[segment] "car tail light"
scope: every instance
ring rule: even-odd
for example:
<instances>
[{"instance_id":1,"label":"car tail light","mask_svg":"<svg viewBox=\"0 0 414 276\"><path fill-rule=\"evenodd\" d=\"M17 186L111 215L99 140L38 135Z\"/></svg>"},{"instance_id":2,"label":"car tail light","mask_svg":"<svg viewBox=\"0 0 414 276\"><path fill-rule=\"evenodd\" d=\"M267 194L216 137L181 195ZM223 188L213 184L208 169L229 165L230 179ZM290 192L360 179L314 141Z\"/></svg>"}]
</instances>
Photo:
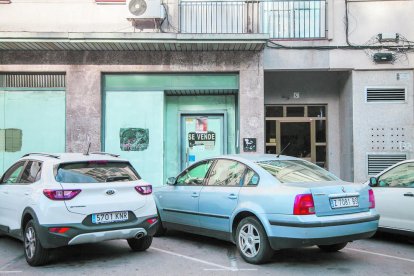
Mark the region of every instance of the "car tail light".
<instances>
[{"instance_id":1,"label":"car tail light","mask_svg":"<svg viewBox=\"0 0 414 276\"><path fill-rule=\"evenodd\" d=\"M54 233L65 233L71 228L65 227L52 227L54 228L49 228L49 232Z\"/></svg>"},{"instance_id":2,"label":"car tail light","mask_svg":"<svg viewBox=\"0 0 414 276\"><path fill-rule=\"evenodd\" d=\"M294 207L293 214L296 215L306 215L315 214L315 208L312 194L300 194L295 197Z\"/></svg>"},{"instance_id":3,"label":"car tail light","mask_svg":"<svg viewBox=\"0 0 414 276\"><path fill-rule=\"evenodd\" d=\"M370 210L372 208L375 208L375 198L374 193L372 189L369 189L369 204L370 202L369 206Z\"/></svg>"},{"instance_id":4,"label":"car tail light","mask_svg":"<svg viewBox=\"0 0 414 276\"><path fill-rule=\"evenodd\" d=\"M143 186L137 186L136 185L135 190L142 195L148 195L152 193L152 185L147 185Z\"/></svg>"},{"instance_id":5,"label":"car tail light","mask_svg":"<svg viewBox=\"0 0 414 276\"><path fill-rule=\"evenodd\" d=\"M43 192L46 197L52 200L70 200L72 199L80 193L81 191L80 189L74 190L52 190L47 189L43 190Z\"/></svg>"},{"instance_id":6,"label":"car tail light","mask_svg":"<svg viewBox=\"0 0 414 276\"><path fill-rule=\"evenodd\" d=\"M158 220L158 218L154 217L156 218L150 218L146 220L150 225L151 225L157 222Z\"/></svg>"}]
</instances>

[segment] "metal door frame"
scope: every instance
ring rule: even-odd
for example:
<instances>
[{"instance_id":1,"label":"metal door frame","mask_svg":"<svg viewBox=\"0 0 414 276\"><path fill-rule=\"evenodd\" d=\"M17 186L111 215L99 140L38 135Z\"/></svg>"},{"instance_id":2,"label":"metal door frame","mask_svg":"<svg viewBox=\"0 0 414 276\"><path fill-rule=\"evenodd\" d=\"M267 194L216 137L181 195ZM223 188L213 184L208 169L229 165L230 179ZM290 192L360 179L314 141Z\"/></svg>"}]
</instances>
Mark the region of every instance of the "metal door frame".
<instances>
[{"instance_id":1,"label":"metal door frame","mask_svg":"<svg viewBox=\"0 0 414 276\"><path fill-rule=\"evenodd\" d=\"M178 161L180 165L180 170L186 169L185 168L185 164L183 167L183 145L185 145L185 143L183 143L184 136L185 136L183 132L184 131L183 126L184 126L183 121L184 116L223 116L223 132L222 136L223 146L223 153L227 155L227 111L225 110L207 110L205 111L179 111L178 114L178 140L179 146L178 144L179 152L179 159Z\"/></svg>"}]
</instances>

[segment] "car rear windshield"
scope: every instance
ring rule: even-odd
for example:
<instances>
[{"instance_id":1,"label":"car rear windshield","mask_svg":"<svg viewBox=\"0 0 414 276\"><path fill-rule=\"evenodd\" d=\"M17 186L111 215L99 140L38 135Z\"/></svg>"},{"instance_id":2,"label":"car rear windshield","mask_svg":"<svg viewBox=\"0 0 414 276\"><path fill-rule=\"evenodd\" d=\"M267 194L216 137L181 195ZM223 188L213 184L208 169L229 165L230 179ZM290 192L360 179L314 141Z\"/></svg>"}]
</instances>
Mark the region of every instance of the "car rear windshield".
<instances>
[{"instance_id":1,"label":"car rear windshield","mask_svg":"<svg viewBox=\"0 0 414 276\"><path fill-rule=\"evenodd\" d=\"M256 163L259 165L271 174L282 183L314 182L325 181L334 181L339 180L336 176L329 172L312 163L302 160L269 160Z\"/></svg>"},{"instance_id":2,"label":"car rear windshield","mask_svg":"<svg viewBox=\"0 0 414 276\"><path fill-rule=\"evenodd\" d=\"M97 183L108 182L131 181L138 180L141 178L138 174L128 162L95 161L90 161L86 162L64 163L59 165L55 176L56 181L63 183Z\"/></svg>"}]
</instances>

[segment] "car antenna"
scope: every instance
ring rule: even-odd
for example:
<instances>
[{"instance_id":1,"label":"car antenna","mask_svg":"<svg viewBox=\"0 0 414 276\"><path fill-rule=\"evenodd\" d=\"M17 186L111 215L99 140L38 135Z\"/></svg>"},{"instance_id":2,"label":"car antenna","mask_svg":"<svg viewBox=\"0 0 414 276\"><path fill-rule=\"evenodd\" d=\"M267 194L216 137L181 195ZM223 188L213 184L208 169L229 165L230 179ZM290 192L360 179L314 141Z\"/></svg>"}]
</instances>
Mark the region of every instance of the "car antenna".
<instances>
[{"instance_id":1,"label":"car antenna","mask_svg":"<svg viewBox=\"0 0 414 276\"><path fill-rule=\"evenodd\" d=\"M277 156L278 159L279 157L291 144L291 142L289 142L281 151Z\"/></svg>"},{"instance_id":2,"label":"car antenna","mask_svg":"<svg viewBox=\"0 0 414 276\"><path fill-rule=\"evenodd\" d=\"M91 146L91 142L89 142L87 150L85 154L83 155L89 155L90 148Z\"/></svg>"}]
</instances>

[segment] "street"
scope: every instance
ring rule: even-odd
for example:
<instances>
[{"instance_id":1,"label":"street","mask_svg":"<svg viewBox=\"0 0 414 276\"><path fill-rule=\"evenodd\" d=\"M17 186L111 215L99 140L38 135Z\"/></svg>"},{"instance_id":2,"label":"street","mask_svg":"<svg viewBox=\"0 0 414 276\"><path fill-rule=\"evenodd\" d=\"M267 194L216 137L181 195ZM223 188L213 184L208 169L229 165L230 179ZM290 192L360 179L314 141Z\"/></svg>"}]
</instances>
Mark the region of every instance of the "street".
<instances>
[{"instance_id":1,"label":"street","mask_svg":"<svg viewBox=\"0 0 414 276\"><path fill-rule=\"evenodd\" d=\"M148 251L141 253L132 253L126 242L121 240L75 246L54 250L50 264L43 267L30 267L25 261L21 242L7 237L0 237L0 275L201 275L319 275L345 274L354 275L413 275L414 269L414 240L406 237L384 234L380 234L368 240L360 240L352 243L339 253L323 253L316 247L277 251L269 264L257 266L245 263L237 252L233 244L210 238L178 232L170 231L165 237L155 238L152 245Z\"/></svg>"}]
</instances>

